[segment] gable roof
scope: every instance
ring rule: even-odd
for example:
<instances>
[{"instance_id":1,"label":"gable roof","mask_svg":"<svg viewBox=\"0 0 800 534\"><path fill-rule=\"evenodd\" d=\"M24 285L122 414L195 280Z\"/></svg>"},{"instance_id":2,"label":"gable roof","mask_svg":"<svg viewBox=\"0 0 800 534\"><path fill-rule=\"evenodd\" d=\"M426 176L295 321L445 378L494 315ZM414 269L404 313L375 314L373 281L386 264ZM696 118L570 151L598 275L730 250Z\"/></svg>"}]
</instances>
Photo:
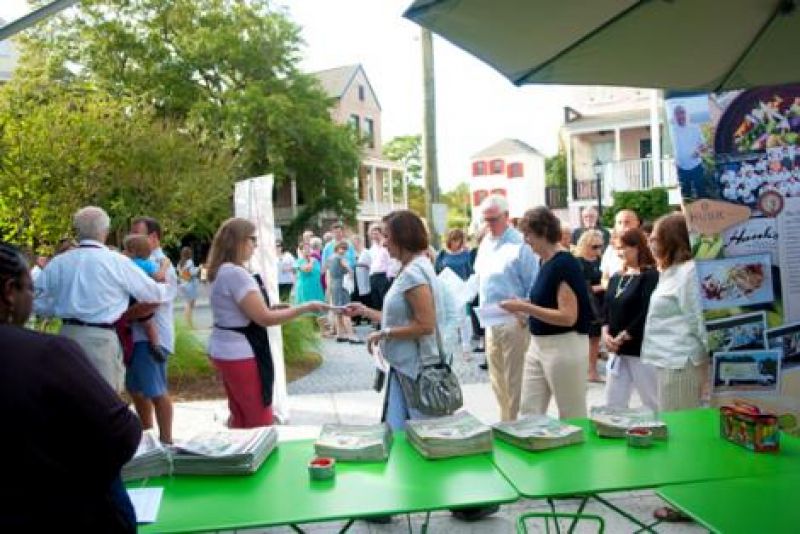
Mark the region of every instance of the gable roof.
<instances>
[{"instance_id":1,"label":"gable roof","mask_svg":"<svg viewBox=\"0 0 800 534\"><path fill-rule=\"evenodd\" d=\"M539 151L520 140L511 138L505 138L482 150L472 156L473 159L520 154L531 154L545 157Z\"/></svg>"},{"instance_id":2,"label":"gable roof","mask_svg":"<svg viewBox=\"0 0 800 534\"><path fill-rule=\"evenodd\" d=\"M341 66L312 73L310 74L317 78L324 90L330 98L340 99L348 90L359 71L362 73L379 109L381 109L377 96L361 64L352 64L354 65Z\"/></svg>"}]
</instances>

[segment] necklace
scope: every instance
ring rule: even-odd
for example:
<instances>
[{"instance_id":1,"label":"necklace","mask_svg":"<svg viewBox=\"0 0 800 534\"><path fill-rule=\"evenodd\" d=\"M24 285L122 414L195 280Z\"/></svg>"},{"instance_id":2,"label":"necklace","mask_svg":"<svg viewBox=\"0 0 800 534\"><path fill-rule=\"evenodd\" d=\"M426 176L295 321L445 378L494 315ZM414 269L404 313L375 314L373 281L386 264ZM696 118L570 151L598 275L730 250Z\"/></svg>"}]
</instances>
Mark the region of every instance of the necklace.
<instances>
[{"instance_id":1,"label":"necklace","mask_svg":"<svg viewBox=\"0 0 800 534\"><path fill-rule=\"evenodd\" d=\"M629 286L635 275L631 274L632 275L624 275L622 276L618 285L615 291L615 298L619 298L624 292L627 287Z\"/></svg>"}]
</instances>

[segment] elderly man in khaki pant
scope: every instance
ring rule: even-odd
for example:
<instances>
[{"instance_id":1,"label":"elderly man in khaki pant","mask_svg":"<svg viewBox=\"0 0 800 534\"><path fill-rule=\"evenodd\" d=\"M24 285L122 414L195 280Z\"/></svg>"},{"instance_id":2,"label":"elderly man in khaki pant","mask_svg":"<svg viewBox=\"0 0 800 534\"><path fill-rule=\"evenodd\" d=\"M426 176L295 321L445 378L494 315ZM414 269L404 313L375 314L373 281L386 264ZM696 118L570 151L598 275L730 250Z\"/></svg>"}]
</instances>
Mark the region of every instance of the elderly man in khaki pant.
<instances>
[{"instance_id":1,"label":"elderly man in khaki pant","mask_svg":"<svg viewBox=\"0 0 800 534\"><path fill-rule=\"evenodd\" d=\"M514 298L527 299L538 270L538 258L524 242L522 234L510 226L508 204L504 196L491 195L481 205L481 213L488 232L479 247L475 264L475 270L479 283L480 307L495 306L501 301ZM519 409L524 358L530 341L530 334L524 318L515 318L507 323L486 328L486 353L492 387L500 409L500 416L503 421L515 420Z\"/></svg>"}]
</instances>

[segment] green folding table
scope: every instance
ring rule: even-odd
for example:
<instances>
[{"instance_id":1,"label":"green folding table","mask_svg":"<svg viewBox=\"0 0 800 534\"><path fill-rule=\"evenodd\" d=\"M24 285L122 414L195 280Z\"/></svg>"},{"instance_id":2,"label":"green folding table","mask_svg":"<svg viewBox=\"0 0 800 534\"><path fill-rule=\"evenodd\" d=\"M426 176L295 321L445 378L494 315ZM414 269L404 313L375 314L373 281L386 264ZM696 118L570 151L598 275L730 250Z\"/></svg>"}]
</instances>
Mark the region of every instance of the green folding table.
<instances>
[{"instance_id":1,"label":"green folding table","mask_svg":"<svg viewBox=\"0 0 800 534\"><path fill-rule=\"evenodd\" d=\"M628 447L624 439L598 438L587 418L569 421L585 429L586 442L557 449L537 452L525 451L500 441L495 442L494 463L523 497L550 499L561 497L585 496L580 512L589 497L594 498L646 529L654 525L645 525L597 494L608 492L658 487L673 484L774 474L787 471L800 471L800 439L787 437L782 440L782 449L779 454L756 454L722 439L719 434L718 410L698 409L661 414L669 429L669 438L664 441L656 440L650 449L637 449Z\"/></svg>"},{"instance_id":2,"label":"green folding table","mask_svg":"<svg viewBox=\"0 0 800 534\"><path fill-rule=\"evenodd\" d=\"M795 533L800 531L800 472L789 473L669 486L660 489L658 493L666 500L712 531L726 534L781 533Z\"/></svg>"},{"instance_id":3,"label":"green folding table","mask_svg":"<svg viewBox=\"0 0 800 534\"><path fill-rule=\"evenodd\" d=\"M403 433L397 433L388 463L337 463L335 479L325 481L310 481L306 464L314 456L313 441L282 442L256 473L246 476L181 476L153 478L145 482L132 482L129 487L165 487L157 523L141 526L140 532L189 532L283 525L290 525L297 529L297 524L338 520L351 520L375 515L412 513L471 506L508 503L518 500L519 494L493 465L491 454L486 454L440 460L425 460L408 444Z\"/></svg>"}]
</instances>

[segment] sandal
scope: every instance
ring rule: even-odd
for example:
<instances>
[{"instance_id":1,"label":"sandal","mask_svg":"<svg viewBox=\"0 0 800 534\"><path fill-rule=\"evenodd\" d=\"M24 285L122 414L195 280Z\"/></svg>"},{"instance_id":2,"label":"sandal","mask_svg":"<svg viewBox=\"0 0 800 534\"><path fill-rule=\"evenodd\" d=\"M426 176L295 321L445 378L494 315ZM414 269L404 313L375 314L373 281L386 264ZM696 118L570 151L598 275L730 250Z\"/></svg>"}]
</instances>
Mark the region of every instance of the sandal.
<instances>
[{"instance_id":1,"label":"sandal","mask_svg":"<svg viewBox=\"0 0 800 534\"><path fill-rule=\"evenodd\" d=\"M671 523L684 522L688 522L692 521L691 517L676 509L665 506L656 509L653 513L654 518L660 521Z\"/></svg>"}]
</instances>

